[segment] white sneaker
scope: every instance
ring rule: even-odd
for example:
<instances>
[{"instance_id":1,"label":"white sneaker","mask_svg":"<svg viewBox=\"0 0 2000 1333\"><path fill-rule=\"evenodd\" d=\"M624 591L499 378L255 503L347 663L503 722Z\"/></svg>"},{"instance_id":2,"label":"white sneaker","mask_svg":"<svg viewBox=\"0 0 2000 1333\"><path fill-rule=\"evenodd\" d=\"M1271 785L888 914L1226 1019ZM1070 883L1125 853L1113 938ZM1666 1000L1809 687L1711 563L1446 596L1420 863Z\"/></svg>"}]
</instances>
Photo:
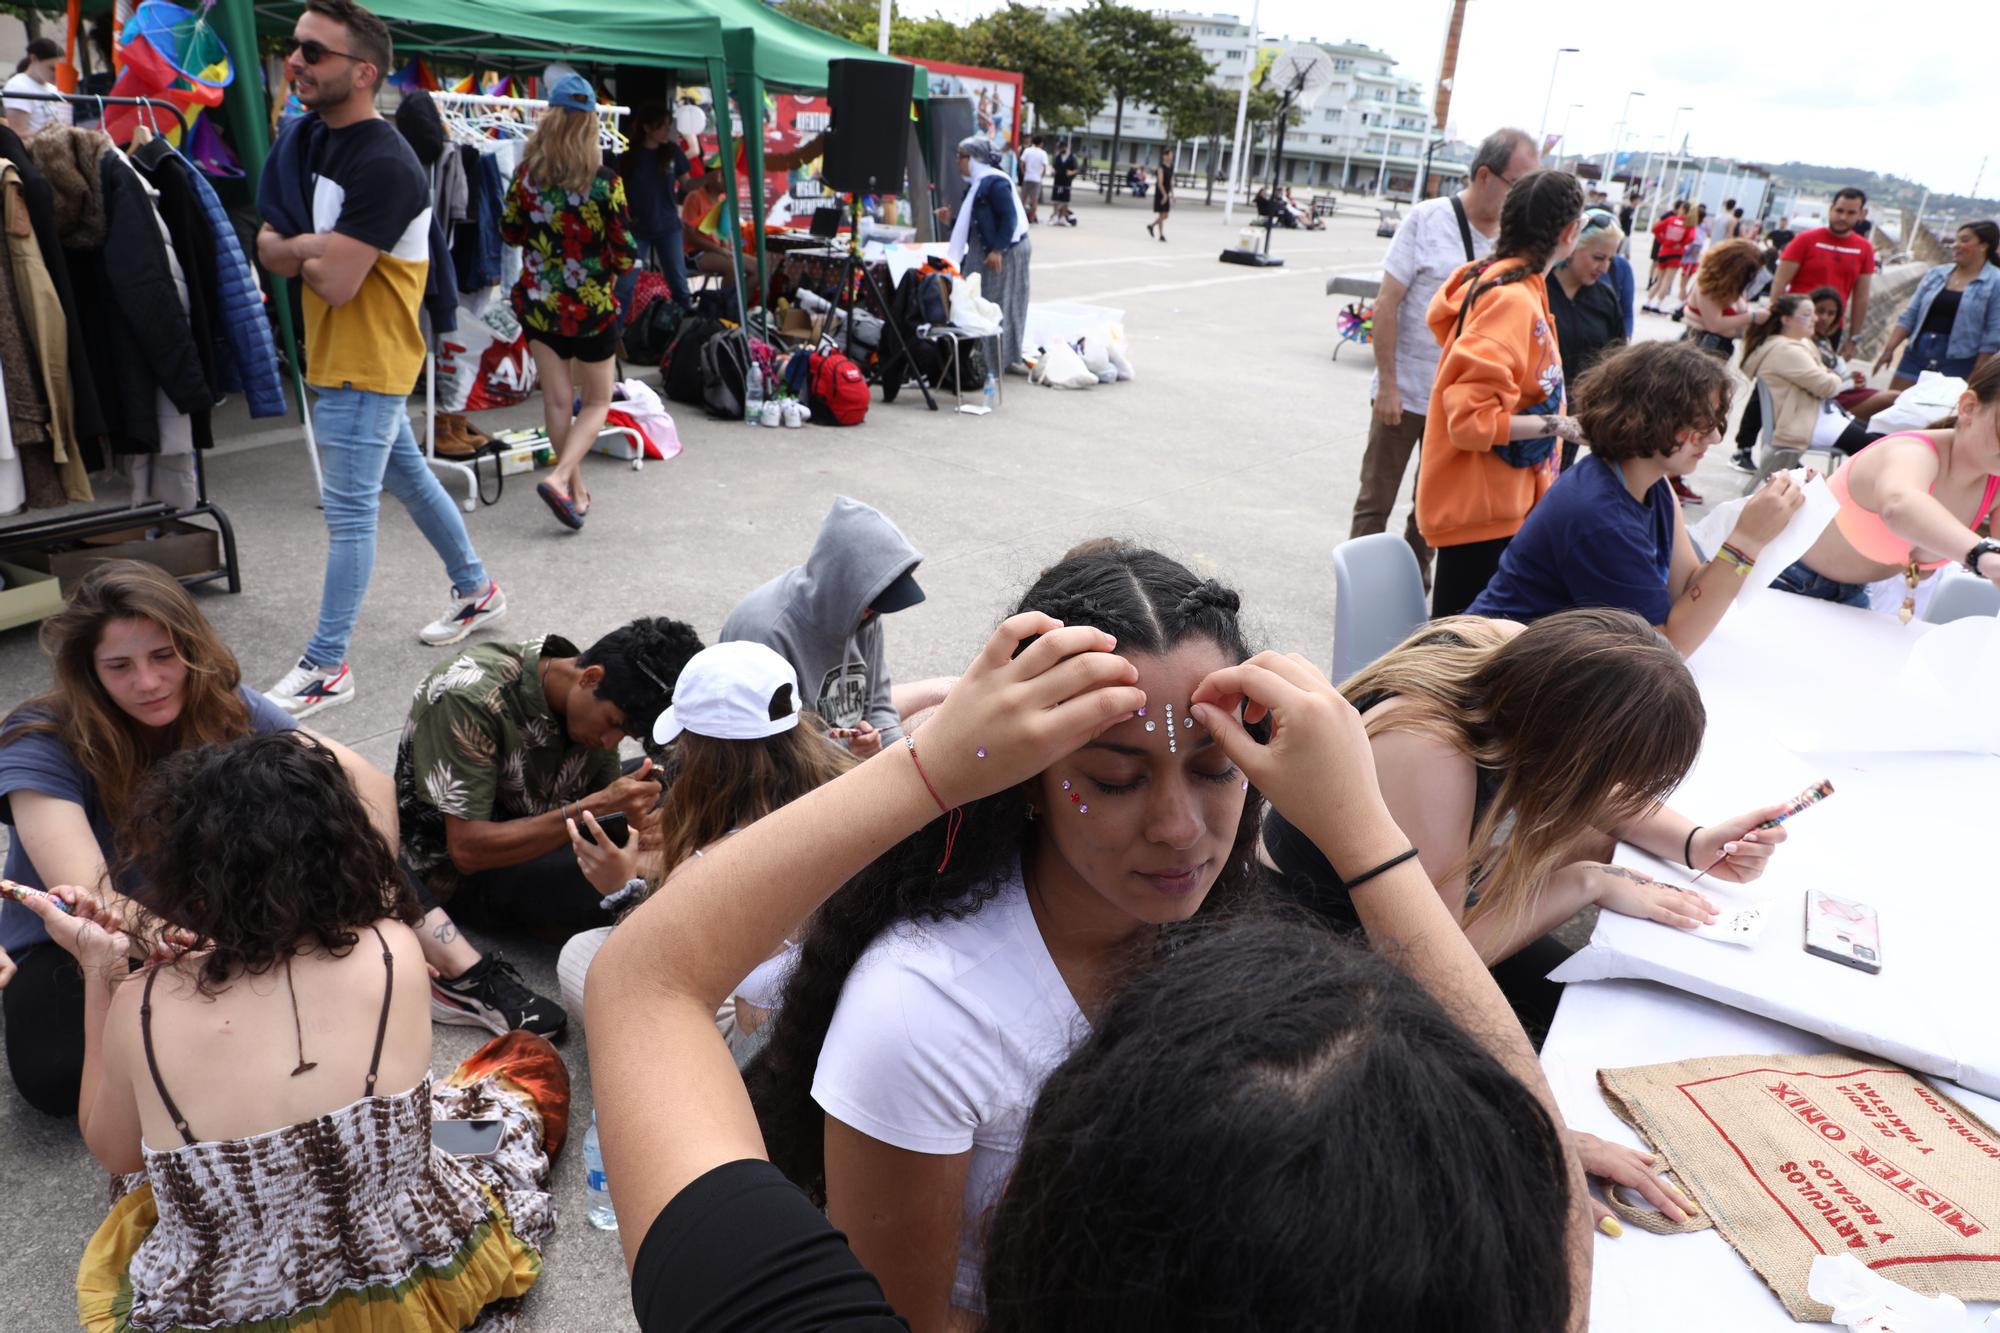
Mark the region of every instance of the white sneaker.
<instances>
[{"instance_id":1,"label":"white sneaker","mask_svg":"<svg viewBox=\"0 0 2000 1333\"><path fill-rule=\"evenodd\" d=\"M351 701L355 693L354 679L346 662L330 668L315 667L302 659L275 687L265 693L265 698L294 719L302 719L324 708Z\"/></svg>"},{"instance_id":2,"label":"white sneaker","mask_svg":"<svg viewBox=\"0 0 2000 1333\"><path fill-rule=\"evenodd\" d=\"M805 420L805 411L802 404L797 399L786 399L783 404L783 427L793 429L802 428Z\"/></svg>"},{"instance_id":3,"label":"white sneaker","mask_svg":"<svg viewBox=\"0 0 2000 1333\"><path fill-rule=\"evenodd\" d=\"M783 407L779 400L773 398L765 401L762 405L759 416L759 423L762 427L771 428L779 428L782 424Z\"/></svg>"},{"instance_id":4,"label":"white sneaker","mask_svg":"<svg viewBox=\"0 0 2000 1333\"><path fill-rule=\"evenodd\" d=\"M463 598L454 593L443 615L423 628L419 635L422 642L434 646L442 646L457 642L472 632L502 619L507 611L504 595L497 582L490 581L484 593L475 598Z\"/></svg>"}]
</instances>

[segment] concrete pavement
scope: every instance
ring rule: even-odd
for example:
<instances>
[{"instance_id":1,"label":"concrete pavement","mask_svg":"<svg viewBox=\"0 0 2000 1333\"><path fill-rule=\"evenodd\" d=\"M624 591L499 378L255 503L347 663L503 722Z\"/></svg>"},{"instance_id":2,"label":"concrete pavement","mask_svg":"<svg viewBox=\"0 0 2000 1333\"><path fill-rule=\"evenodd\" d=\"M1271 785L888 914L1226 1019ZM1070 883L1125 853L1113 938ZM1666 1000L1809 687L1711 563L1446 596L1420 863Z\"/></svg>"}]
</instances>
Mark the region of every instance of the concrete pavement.
<instances>
[{"instance_id":1,"label":"concrete pavement","mask_svg":"<svg viewBox=\"0 0 2000 1333\"><path fill-rule=\"evenodd\" d=\"M1329 275L1377 266L1383 248L1364 200L1322 232L1279 232L1272 246L1287 266L1263 271L1216 262L1232 229L1188 190L1163 244L1144 232L1151 211L1137 199L1080 202L1081 226L1035 231L1034 299L1080 301L1124 309L1138 380L1066 393L1007 379L1003 410L987 418L926 412L914 392L873 408L861 428L765 431L676 412L686 452L638 473L594 455L585 472L596 502L583 533L562 530L532 493L533 476L510 477L502 502L467 519L474 541L510 601L501 637L558 631L582 644L640 613L682 617L709 639L740 595L804 555L834 494L860 497L892 516L926 557L918 573L929 600L887 622L888 661L899 679L958 671L1039 568L1079 540L1112 534L1157 545L1240 590L1252 640L1328 663L1332 618L1331 547L1346 537L1368 417L1369 354L1356 346L1330 364L1339 301L1322 294ZM283 423L239 423L209 462L210 489L238 526L245 590L233 597L212 585L196 595L258 689L271 685L301 653L317 607L326 540L299 434ZM75 1262L103 1213L103 1180L70 1122L39 1116L5 1083L0 1096L0 1249L9 1255L8 1325L37 1329L73 1326ZM415 639L449 592L436 560L399 507L386 502L376 574L350 654L359 697L310 723L389 768L411 688L445 654ZM596 1330L632 1327L617 1242L585 1224L579 1142L589 1122L590 1085L579 1031L564 1046L575 1081L574 1133L552 1181L564 1215L522 1324L528 1330ZM47 686L49 673L29 628L0 633L0 714ZM555 995L554 949L521 941L500 941L534 987ZM437 1028L435 1068L442 1074L476 1046L482 1032ZM1736 492L1719 448L1695 485L1718 499ZM539 422L535 400L479 419L488 429ZM1648 315L1641 336L1678 336L1679 327Z\"/></svg>"}]
</instances>

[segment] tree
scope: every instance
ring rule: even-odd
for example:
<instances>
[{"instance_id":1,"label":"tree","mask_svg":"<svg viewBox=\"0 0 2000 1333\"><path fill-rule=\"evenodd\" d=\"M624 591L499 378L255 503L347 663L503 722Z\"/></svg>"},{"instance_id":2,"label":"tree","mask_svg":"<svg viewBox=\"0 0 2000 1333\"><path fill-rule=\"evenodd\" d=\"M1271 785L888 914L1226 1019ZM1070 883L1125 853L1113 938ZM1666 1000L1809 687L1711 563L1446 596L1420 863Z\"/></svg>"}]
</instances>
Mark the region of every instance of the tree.
<instances>
[{"instance_id":1,"label":"tree","mask_svg":"<svg viewBox=\"0 0 2000 1333\"><path fill-rule=\"evenodd\" d=\"M1103 104L1104 87L1088 49L1088 41L1071 15L1052 19L1046 12L1012 1L1003 8L974 21L961 32L958 48L963 64L1020 72L1024 79L1023 97L1034 105L1037 131L1044 121L1057 128L1080 126Z\"/></svg>"},{"instance_id":2,"label":"tree","mask_svg":"<svg viewBox=\"0 0 2000 1333\"><path fill-rule=\"evenodd\" d=\"M1233 123L1238 97L1236 92L1205 82L1185 88L1166 109L1168 127L1175 140L1202 139L1208 143L1206 203L1213 204L1213 189L1221 159L1220 146Z\"/></svg>"},{"instance_id":3,"label":"tree","mask_svg":"<svg viewBox=\"0 0 2000 1333\"><path fill-rule=\"evenodd\" d=\"M1092 0L1090 7L1077 14L1074 21L1107 92L1114 102L1114 127L1109 167L1115 168L1122 137L1122 115L1128 99L1167 108L1188 86L1207 80L1208 64L1191 39L1166 19L1110 0ZM1114 196L1112 171L1107 170L1104 187L1107 204Z\"/></svg>"},{"instance_id":4,"label":"tree","mask_svg":"<svg viewBox=\"0 0 2000 1333\"><path fill-rule=\"evenodd\" d=\"M879 33L879 4L874 0L788 0L778 10L786 16L853 42L872 48L876 45Z\"/></svg>"}]
</instances>

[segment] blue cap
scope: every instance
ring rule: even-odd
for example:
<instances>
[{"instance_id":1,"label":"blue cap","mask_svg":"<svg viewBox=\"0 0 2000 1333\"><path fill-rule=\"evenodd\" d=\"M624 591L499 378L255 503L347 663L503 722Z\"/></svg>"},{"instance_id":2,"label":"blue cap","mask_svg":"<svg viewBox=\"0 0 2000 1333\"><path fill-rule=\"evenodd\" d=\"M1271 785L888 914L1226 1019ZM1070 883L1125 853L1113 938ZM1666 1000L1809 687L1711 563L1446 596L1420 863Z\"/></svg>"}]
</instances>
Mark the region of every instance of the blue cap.
<instances>
[{"instance_id":1,"label":"blue cap","mask_svg":"<svg viewBox=\"0 0 2000 1333\"><path fill-rule=\"evenodd\" d=\"M596 112L597 102L590 84L582 76L573 73L562 76L550 89L547 100L550 106L585 112Z\"/></svg>"}]
</instances>

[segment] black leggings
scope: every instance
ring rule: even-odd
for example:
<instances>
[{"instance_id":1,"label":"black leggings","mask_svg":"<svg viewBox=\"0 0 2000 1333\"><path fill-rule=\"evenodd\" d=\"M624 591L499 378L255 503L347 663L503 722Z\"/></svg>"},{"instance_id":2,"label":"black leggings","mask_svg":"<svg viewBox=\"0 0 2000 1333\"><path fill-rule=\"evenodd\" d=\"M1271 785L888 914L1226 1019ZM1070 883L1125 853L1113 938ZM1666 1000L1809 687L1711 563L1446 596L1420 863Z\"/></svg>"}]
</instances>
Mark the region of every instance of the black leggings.
<instances>
[{"instance_id":1,"label":"black leggings","mask_svg":"<svg viewBox=\"0 0 2000 1333\"><path fill-rule=\"evenodd\" d=\"M0 996L5 1016L7 1061L12 1079L24 1099L36 1109L51 1116L74 1117L78 1112L84 1046L84 992L81 972L74 958L53 942L43 942L11 954L18 970Z\"/></svg>"},{"instance_id":2,"label":"black leggings","mask_svg":"<svg viewBox=\"0 0 2000 1333\"><path fill-rule=\"evenodd\" d=\"M1431 613L1433 618L1462 614L1486 587L1498 569L1502 554L1512 540L1510 536L1485 541L1436 548L1436 565L1432 592Z\"/></svg>"},{"instance_id":3,"label":"black leggings","mask_svg":"<svg viewBox=\"0 0 2000 1333\"><path fill-rule=\"evenodd\" d=\"M572 849L565 844L527 862L459 876L457 885L444 905L456 924L489 933L524 933L555 941L563 941L582 930L613 924L613 917L601 909L602 897L584 876ZM438 897L406 863L403 869L426 910L440 905Z\"/></svg>"}]
</instances>

